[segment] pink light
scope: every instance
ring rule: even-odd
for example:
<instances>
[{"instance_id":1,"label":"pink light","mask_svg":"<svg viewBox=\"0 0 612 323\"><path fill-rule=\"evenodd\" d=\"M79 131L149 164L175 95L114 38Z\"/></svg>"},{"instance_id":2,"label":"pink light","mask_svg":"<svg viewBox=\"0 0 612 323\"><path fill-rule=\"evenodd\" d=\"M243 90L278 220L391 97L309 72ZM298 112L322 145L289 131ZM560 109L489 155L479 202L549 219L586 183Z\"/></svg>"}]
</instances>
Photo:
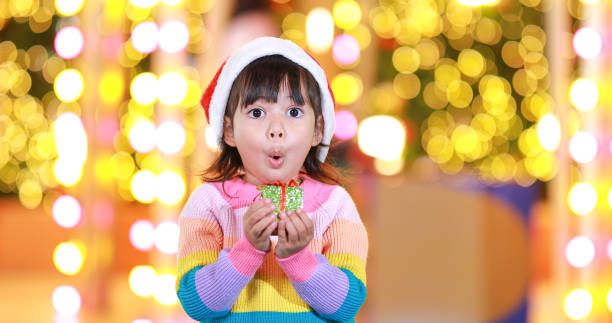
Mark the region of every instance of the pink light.
<instances>
[{"instance_id":1,"label":"pink light","mask_svg":"<svg viewBox=\"0 0 612 323\"><path fill-rule=\"evenodd\" d=\"M356 118L352 112L345 110L341 110L336 113L335 120L336 118L336 124L335 137L342 140L352 139L356 134L358 126L358 123Z\"/></svg>"},{"instance_id":2,"label":"pink light","mask_svg":"<svg viewBox=\"0 0 612 323\"><path fill-rule=\"evenodd\" d=\"M157 47L159 39L159 30L156 24L152 22L143 22L136 26L132 32L131 40L134 47L137 51L141 53L146 54L153 52Z\"/></svg>"},{"instance_id":3,"label":"pink light","mask_svg":"<svg viewBox=\"0 0 612 323\"><path fill-rule=\"evenodd\" d=\"M578 30L574 35L573 41L573 45L574 49L578 55L584 59L591 59L595 58L600 54L602 47L602 40L601 36L597 30L591 28L585 27Z\"/></svg>"},{"instance_id":4,"label":"pink light","mask_svg":"<svg viewBox=\"0 0 612 323\"><path fill-rule=\"evenodd\" d=\"M65 59L71 59L77 57L81 52L83 48L84 42L83 36L81 32L77 27L72 26L70 27L66 27L57 32L54 42L55 50L59 56Z\"/></svg>"},{"instance_id":5,"label":"pink light","mask_svg":"<svg viewBox=\"0 0 612 323\"><path fill-rule=\"evenodd\" d=\"M334 42L333 47L333 57L336 62L341 65L351 65L359 59L360 53L360 49L358 43L353 36L346 34L342 34L337 36Z\"/></svg>"},{"instance_id":6,"label":"pink light","mask_svg":"<svg viewBox=\"0 0 612 323\"><path fill-rule=\"evenodd\" d=\"M100 141L108 145L112 145L114 138L115 134L119 131L119 126L118 121L114 118L106 118L101 120L99 124L96 128L96 135Z\"/></svg>"}]
</instances>

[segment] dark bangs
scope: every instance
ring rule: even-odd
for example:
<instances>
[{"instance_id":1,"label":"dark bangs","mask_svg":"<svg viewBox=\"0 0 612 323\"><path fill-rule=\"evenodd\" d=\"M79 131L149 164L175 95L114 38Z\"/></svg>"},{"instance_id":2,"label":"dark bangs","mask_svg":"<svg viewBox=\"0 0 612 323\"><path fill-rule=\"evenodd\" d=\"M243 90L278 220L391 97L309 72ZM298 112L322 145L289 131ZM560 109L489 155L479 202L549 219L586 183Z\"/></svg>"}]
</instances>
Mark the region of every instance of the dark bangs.
<instances>
[{"instance_id":1,"label":"dark bangs","mask_svg":"<svg viewBox=\"0 0 612 323\"><path fill-rule=\"evenodd\" d=\"M225 115L231 118L238 107L242 108L254 103L259 99L276 103L281 87L286 86L294 103L301 105L308 103L312 106L316 116L321 116L321 97L318 85L310 73L300 66L281 55L272 55L257 59L252 62L238 75L230 92L225 112ZM302 88L307 95L306 99L302 94Z\"/></svg>"}]
</instances>

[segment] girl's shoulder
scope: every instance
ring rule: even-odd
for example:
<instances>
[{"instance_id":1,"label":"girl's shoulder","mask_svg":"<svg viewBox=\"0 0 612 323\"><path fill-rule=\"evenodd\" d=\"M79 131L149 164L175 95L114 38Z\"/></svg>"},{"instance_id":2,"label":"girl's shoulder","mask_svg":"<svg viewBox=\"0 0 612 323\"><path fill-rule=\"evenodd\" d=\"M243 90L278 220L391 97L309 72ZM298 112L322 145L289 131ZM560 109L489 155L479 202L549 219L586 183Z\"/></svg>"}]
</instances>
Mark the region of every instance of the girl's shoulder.
<instances>
[{"instance_id":1,"label":"girl's shoulder","mask_svg":"<svg viewBox=\"0 0 612 323\"><path fill-rule=\"evenodd\" d=\"M302 184L304 191L304 208L308 211L312 211L321 207L322 206L326 206L335 208L346 200L351 200L351 197L345 188L339 185L323 183L307 176L304 176L304 181Z\"/></svg>"}]
</instances>

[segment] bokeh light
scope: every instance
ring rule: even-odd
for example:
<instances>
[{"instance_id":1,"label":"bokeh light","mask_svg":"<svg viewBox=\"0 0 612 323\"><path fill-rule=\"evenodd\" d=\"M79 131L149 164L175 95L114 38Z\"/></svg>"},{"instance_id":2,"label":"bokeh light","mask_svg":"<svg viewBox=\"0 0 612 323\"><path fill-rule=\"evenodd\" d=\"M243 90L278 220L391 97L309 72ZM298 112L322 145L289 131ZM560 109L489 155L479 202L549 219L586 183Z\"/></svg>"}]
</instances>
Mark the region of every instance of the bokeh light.
<instances>
[{"instance_id":1,"label":"bokeh light","mask_svg":"<svg viewBox=\"0 0 612 323\"><path fill-rule=\"evenodd\" d=\"M72 241L70 242L63 242L57 245L53 253L53 261L55 266L58 271L66 275L75 275L81 271L85 258L85 246L81 243Z\"/></svg>"},{"instance_id":2,"label":"bokeh light","mask_svg":"<svg viewBox=\"0 0 612 323\"><path fill-rule=\"evenodd\" d=\"M402 170L404 166L404 159L400 158L395 160L382 160L376 158L374 161L374 166L376 170L379 174L387 176L391 176L399 174Z\"/></svg>"},{"instance_id":3,"label":"bokeh light","mask_svg":"<svg viewBox=\"0 0 612 323\"><path fill-rule=\"evenodd\" d=\"M158 83L158 94L159 100L163 103L167 105L175 105L183 101L187 94L188 86L187 81L181 73L177 72L168 72L160 76Z\"/></svg>"},{"instance_id":4,"label":"bokeh light","mask_svg":"<svg viewBox=\"0 0 612 323\"><path fill-rule=\"evenodd\" d=\"M184 180L182 176L177 173L173 171L163 171L157 178L157 197L161 203L168 205L174 205L178 203L182 200L185 195L186 189L186 185Z\"/></svg>"},{"instance_id":5,"label":"bokeh light","mask_svg":"<svg viewBox=\"0 0 612 323\"><path fill-rule=\"evenodd\" d=\"M176 253L178 249L179 237L179 233L180 231L177 223L170 221L166 221L161 223L156 227L155 232L155 245L158 250L163 253L171 255Z\"/></svg>"},{"instance_id":6,"label":"bokeh light","mask_svg":"<svg viewBox=\"0 0 612 323\"><path fill-rule=\"evenodd\" d=\"M147 251L151 249L154 245L155 239L154 232L155 234L155 229L153 225L150 221L146 220L139 220L134 222L130 228L129 235L130 241L135 248L142 251Z\"/></svg>"},{"instance_id":7,"label":"bokeh light","mask_svg":"<svg viewBox=\"0 0 612 323\"><path fill-rule=\"evenodd\" d=\"M57 32L54 42L54 47L56 51L59 56L65 59L71 59L76 57L82 52L84 44L83 36L80 30L77 27L72 26L63 28Z\"/></svg>"},{"instance_id":8,"label":"bokeh light","mask_svg":"<svg viewBox=\"0 0 612 323\"><path fill-rule=\"evenodd\" d=\"M54 289L52 296L52 302L53 306L58 314L65 317L75 316L80 311L81 305L81 297L78 291L74 287L70 286L59 286Z\"/></svg>"},{"instance_id":9,"label":"bokeh light","mask_svg":"<svg viewBox=\"0 0 612 323\"><path fill-rule=\"evenodd\" d=\"M383 160L396 160L401 157L404 149L406 138L406 131L403 125L398 119L389 116L379 115L366 118L361 121L358 130L358 143L359 147L364 154Z\"/></svg>"},{"instance_id":10,"label":"bokeh light","mask_svg":"<svg viewBox=\"0 0 612 323\"><path fill-rule=\"evenodd\" d=\"M500 0L457 0L458 2L459 3L460 3L467 6L492 6L498 4Z\"/></svg>"},{"instance_id":11,"label":"bokeh light","mask_svg":"<svg viewBox=\"0 0 612 323\"><path fill-rule=\"evenodd\" d=\"M594 159L597 154L598 150L598 144L597 140L591 133L585 132L577 132L572 137L569 142L569 152L572 158L578 163L585 164L590 162Z\"/></svg>"},{"instance_id":12,"label":"bokeh light","mask_svg":"<svg viewBox=\"0 0 612 323\"><path fill-rule=\"evenodd\" d=\"M139 24L133 29L131 36L131 40L132 44L137 51L141 53L146 54L153 52L157 48L159 40L159 30L157 26L154 22L147 21Z\"/></svg>"},{"instance_id":13,"label":"bokeh light","mask_svg":"<svg viewBox=\"0 0 612 323\"><path fill-rule=\"evenodd\" d=\"M155 200L156 196L156 191L157 179L155 175L151 171L147 170L139 170L133 177L131 181L130 189L132 194L136 200L142 203L151 203Z\"/></svg>"},{"instance_id":14,"label":"bokeh light","mask_svg":"<svg viewBox=\"0 0 612 323\"><path fill-rule=\"evenodd\" d=\"M363 86L362 82L360 78L357 74L350 72L345 72L337 75L332 79L331 83L331 87L335 97L336 102L341 105L348 105L354 103L361 95L363 90Z\"/></svg>"},{"instance_id":15,"label":"bokeh light","mask_svg":"<svg viewBox=\"0 0 612 323\"><path fill-rule=\"evenodd\" d=\"M578 215L584 216L588 214L593 211L597 204L597 193L595 189L592 184L588 183L576 183L570 190L568 199L569 205L572 211Z\"/></svg>"},{"instance_id":16,"label":"bokeh light","mask_svg":"<svg viewBox=\"0 0 612 323\"><path fill-rule=\"evenodd\" d=\"M129 3L136 7L146 9L151 8L156 5L159 1L160 0L129 0Z\"/></svg>"},{"instance_id":17,"label":"bokeh light","mask_svg":"<svg viewBox=\"0 0 612 323\"><path fill-rule=\"evenodd\" d=\"M576 53L584 59L593 59L597 57L600 53L602 49L602 41L601 36L595 29L584 27L578 30L574 35L573 42L573 46Z\"/></svg>"},{"instance_id":18,"label":"bokeh light","mask_svg":"<svg viewBox=\"0 0 612 323\"><path fill-rule=\"evenodd\" d=\"M132 80L130 87L130 93L133 99L139 103L143 105L149 105L154 103L157 98L158 88L158 79L156 75L152 73L148 72L143 73L139 74Z\"/></svg>"},{"instance_id":19,"label":"bokeh light","mask_svg":"<svg viewBox=\"0 0 612 323\"><path fill-rule=\"evenodd\" d=\"M154 299L162 305L169 306L177 304L178 300L175 287L176 281L176 277L172 274L162 274L157 277L155 284L154 291Z\"/></svg>"},{"instance_id":20,"label":"bokeh light","mask_svg":"<svg viewBox=\"0 0 612 323\"><path fill-rule=\"evenodd\" d=\"M580 78L573 82L570 88L570 99L573 105L579 110L584 111L588 111L592 110L597 106L599 98L599 92L597 84L593 81L588 79Z\"/></svg>"},{"instance_id":21,"label":"bokeh light","mask_svg":"<svg viewBox=\"0 0 612 323\"><path fill-rule=\"evenodd\" d=\"M53 218L58 225L65 228L72 228L76 226L80 221L82 212L80 204L74 197L67 195L63 195L56 199L53 205L52 210L52 214Z\"/></svg>"},{"instance_id":22,"label":"bokeh light","mask_svg":"<svg viewBox=\"0 0 612 323\"><path fill-rule=\"evenodd\" d=\"M308 14L306 20L306 40L309 48L316 53L323 53L329 50L332 45L334 33L334 22L331 14L326 8L318 7L311 10Z\"/></svg>"},{"instance_id":23,"label":"bokeh light","mask_svg":"<svg viewBox=\"0 0 612 323\"><path fill-rule=\"evenodd\" d=\"M68 103L74 102L78 100L81 96L83 92L84 88L84 82L83 78L81 74L78 70L72 69L66 69L57 75L54 81L54 90L57 97L62 101Z\"/></svg>"},{"instance_id":24,"label":"bokeh light","mask_svg":"<svg viewBox=\"0 0 612 323\"><path fill-rule=\"evenodd\" d=\"M591 313L593 306L593 297L587 290L583 289L575 289L568 293L565 299L564 304L564 310L566 314L570 319L575 320L581 320L587 317Z\"/></svg>"},{"instance_id":25,"label":"bokeh light","mask_svg":"<svg viewBox=\"0 0 612 323\"><path fill-rule=\"evenodd\" d=\"M337 36L335 40L334 39L332 54L333 52L333 57L336 63L342 66L349 66L355 63L359 59L360 53L360 48L358 43L354 37L348 34L342 34Z\"/></svg>"},{"instance_id":26,"label":"bokeh light","mask_svg":"<svg viewBox=\"0 0 612 323\"><path fill-rule=\"evenodd\" d=\"M559 147L561 138L561 127L558 118L553 114L546 114L538 121L537 126L537 132L539 141L543 148L549 151L555 151Z\"/></svg>"},{"instance_id":27,"label":"bokeh light","mask_svg":"<svg viewBox=\"0 0 612 323\"><path fill-rule=\"evenodd\" d=\"M337 139L341 140L345 140L352 139L356 134L358 126L358 122L357 119L353 113L347 110L340 110L335 113L335 119L336 125L334 135Z\"/></svg>"},{"instance_id":28,"label":"bokeh light","mask_svg":"<svg viewBox=\"0 0 612 323\"><path fill-rule=\"evenodd\" d=\"M78 14L82 9L84 5L84 0L55 0L54 2L56 11L63 16L72 16Z\"/></svg>"},{"instance_id":29,"label":"bokeh light","mask_svg":"<svg viewBox=\"0 0 612 323\"><path fill-rule=\"evenodd\" d=\"M573 238L567 245L565 253L567 261L573 266L578 268L582 268L587 266L592 263L595 256L595 247L593 243L589 238L581 236Z\"/></svg>"},{"instance_id":30,"label":"bokeh light","mask_svg":"<svg viewBox=\"0 0 612 323\"><path fill-rule=\"evenodd\" d=\"M183 22L179 21L168 21L163 24L160 28L159 33L159 45L162 50L168 53L177 53L185 49L189 41L189 31L187 27Z\"/></svg>"},{"instance_id":31,"label":"bokeh light","mask_svg":"<svg viewBox=\"0 0 612 323\"><path fill-rule=\"evenodd\" d=\"M152 295L154 291L157 278L157 274L154 268L148 265L141 265L133 267L129 274L129 286L133 293L141 297L148 297Z\"/></svg>"},{"instance_id":32,"label":"bokeh light","mask_svg":"<svg viewBox=\"0 0 612 323\"><path fill-rule=\"evenodd\" d=\"M141 153L145 153L149 152L155 148L156 131L156 127L151 121L142 119L135 122L130 130L128 135L131 146L137 151Z\"/></svg>"},{"instance_id":33,"label":"bokeh light","mask_svg":"<svg viewBox=\"0 0 612 323\"><path fill-rule=\"evenodd\" d=\"M353 0L339 0L334 2L333 9L333 17L335 22L338 27L347 30L355 28L361 20L362 16L362 11L359 3Z\"/></svg>"},{"instance_id":34,"label":"bokeh light","mask_svg":"<svg viewBox=\"0 0 612 323\"><path fill-rule=\"evenodd\" d=\"M180 151L184 147L186 139L186 135L184 127L175 121L170 120L166 121L159 125L156 132L156 145L160 151L166 154L174 154Z\"/></svg>"}]
</instances>

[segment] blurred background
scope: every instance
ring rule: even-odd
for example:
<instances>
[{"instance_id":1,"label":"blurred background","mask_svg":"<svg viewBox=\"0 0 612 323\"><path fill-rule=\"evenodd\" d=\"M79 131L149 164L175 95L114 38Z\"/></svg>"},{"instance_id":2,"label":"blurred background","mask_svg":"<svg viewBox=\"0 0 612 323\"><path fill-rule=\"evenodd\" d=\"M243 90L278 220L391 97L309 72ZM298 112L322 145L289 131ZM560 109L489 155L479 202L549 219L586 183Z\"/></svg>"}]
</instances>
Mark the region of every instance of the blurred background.
<instances>
[{"instance_id":1,"label":"blurred background","mask_svg":"<svg viewBox=\"0 0 612 323\"><path fill-rule=\"evenodd\" d=\"M336 97L336 130L331 157L343 173L369 233L368 296L357 322L612 322L612 184L611 179L612 129L610 1L604 0L223 0L1 0L0 5L0 311L3 322L192 322L181 309L175 294L178 215L189 194L200 184L199 174L210 163L216 152L198 99L220 64L239 45L257 36L270 35L291 39L309 51L324 66Z\"/></svg>"}]
</instances>

